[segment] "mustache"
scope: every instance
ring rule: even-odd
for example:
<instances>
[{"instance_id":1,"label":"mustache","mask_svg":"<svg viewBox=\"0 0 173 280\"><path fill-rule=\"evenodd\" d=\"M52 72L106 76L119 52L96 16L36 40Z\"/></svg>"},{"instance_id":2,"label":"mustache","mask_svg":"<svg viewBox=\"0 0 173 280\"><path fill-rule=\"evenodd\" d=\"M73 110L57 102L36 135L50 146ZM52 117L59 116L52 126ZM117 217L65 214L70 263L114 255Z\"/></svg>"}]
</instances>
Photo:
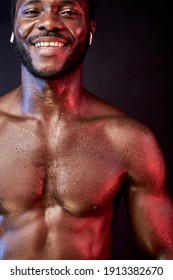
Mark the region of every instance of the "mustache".
<instances>
[{"instance_id":1,"label":"mustache","mask_svg":"<svg viewBox=\"0 0 173 280\"><path fill-rule=\"evenodd\" d=\"M67 36L63 34L55 32L56 31L45 31L43 32L38 35L32 36L29 38L28 37L27 43L29 44L33 44L35 40L45 37L52 37L64 40L67 44L72 44L74 42L74 38L73 40L72 36Z\"/></svg>"}]
</instances>

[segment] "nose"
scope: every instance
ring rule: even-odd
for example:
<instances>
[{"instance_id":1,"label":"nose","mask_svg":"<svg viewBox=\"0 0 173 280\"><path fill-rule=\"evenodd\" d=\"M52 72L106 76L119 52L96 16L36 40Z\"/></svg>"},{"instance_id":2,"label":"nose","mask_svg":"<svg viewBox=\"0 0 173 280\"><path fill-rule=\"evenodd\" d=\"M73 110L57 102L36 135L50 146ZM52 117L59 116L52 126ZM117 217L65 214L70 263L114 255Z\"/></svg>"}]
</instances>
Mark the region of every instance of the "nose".
<instances>
[{"instance_id":1,"label":"nose","mask_svg":"<svg viewBox=\"0 0 173 280\"><path fill-rule=\"evenodd\" d=\"M46 31L58 30L60 31L64 29L65 26L63 22L62 23L62 18L57 14L53 13L55 12L48 11L50 12L45 12L40 18L37 26L39 30L48 30Z\"/></svg>"}]
</instances>

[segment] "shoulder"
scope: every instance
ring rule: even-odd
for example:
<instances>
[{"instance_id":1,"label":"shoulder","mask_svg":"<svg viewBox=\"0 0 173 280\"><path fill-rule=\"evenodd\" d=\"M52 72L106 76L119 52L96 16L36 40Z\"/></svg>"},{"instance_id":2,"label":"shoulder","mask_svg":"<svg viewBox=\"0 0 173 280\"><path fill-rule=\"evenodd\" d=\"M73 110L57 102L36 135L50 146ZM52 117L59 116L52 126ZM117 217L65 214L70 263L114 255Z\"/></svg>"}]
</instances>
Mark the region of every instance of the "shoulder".
<instances>
[{"instance_id":1,"label":"shoulder","mask_svg":"<svg viewBox=\"0 0 173 280\"><path fill-rule=\"evenodd\" d=\"M117 107L115 107L96 96L89 94L89 98L87 95L86 117L89 121L93 120L93 122L97 121L101 123L105 133L107 137L111 142L117 146L117 144L124 149L124 148L128 149L128 147L131 148L137 144L139 147L141 143L143 147L146 146L152 142L153 144L156 143L155 137L153 133L150 128L145 125L137 120L129 116L124 112Z\"/></svg>"},{"instance_id":2,"label":"shoulder","mask_svg":"<svg viewBox=\"0 0 173 280\"><path fill-rule=\"evenodd\" d=\"M17 121L22 121L26 119L26 115L25 117L22 113L21 106L21 93L20 86L12 91L0 97L0 119L3 120L14 122ZM31 117L27 116L28 119L32 119Z\"/></svg>"},{"instance_id":3,"label":"shoulder","mask_svg":"<svg viewBox=\"0 0 173 280\"><path fill-rule=\"evenodd\" d=\"M144 163L149 165L153 163L157 164L157 163L161 162L163 158L162 153L156 138L154 134L150 128L135 119L130 117L126 115L120 115L122 116L117 116L111 120L106 124L106 133L113 145L119 149L125 156L126 162L128 162L132 165L134 163L136 164L137 162L142 164Z\"/></svg>"},{"instance_id":4,"label":"shoulder","mask_svg":"<svg viewBox=\"0 0 173 280\"><path fill-rule=\"evenodd\" d=\"M154 182L159 179L161 183L164 180L166 171L164 158L161 149L155 136L151 129L149 127L135 119L130 117L124 113L115 109L115 112L113 112L105 118L104 125L104 131L107 139L115 152L116 156L123 164L125 166L130 179L130 177L136 180L142 181L142 178L147 178Z\"/></svg>"},{"instance_id":5,"label":"shoulder","mask_svg":"<svg viewBox=\"0 0 173 280\"><path fill-rule=\"evenodd\" d=\"M155 136L149 127L135 119L129 116L124 112L118 108L111 105L99 98L95 96L89 94L89 98L87 97L87 119L94 123L98 122L104 131L104 134L108 140L111 145L113 146L117 153L119 152L121 156L123 155L126 162L129 162L129 164L132 164L132 159L135 164L137 160L141 161L141 162L149 159L153 160L157 158L161 158L161 152Z\"/></svg>"},{"instance_id":6,"label":"shoulder","mask_svg":"<svg viewBox=\"0 0 173 280\"><path fill-rule=\"evenodd\" d=\"M8 125L12 125L19 124L20 122L20 126L23 124L26 128L28 123L28 125L31 125L32 123L32 129L36 128L37 129L39 125L40 127L41 122L38 118L31 116L27 115L23 115L21 109L21 96L20 87L18 87L18 88L0 97L0 130Z\"/></svg>"},{"instance_id":7,"label":"shoulder","mask_svg":"<svg viewBox=\"0 0 173 280\"><path fill-rule=\"evenodd\" d=\"M17 88L12 91L0 97L0 113L1 115L6 114L13 114L17 113L18 107L19 109L20 92L20 88Z\"/></svg>"},{"instance_id":8,"label":"shoulder","mask_svg":"<svg viewBox=\"0 0 173 280\"><path fill-rule=\"evenodd\" d=\"M130 144L133 145L134 143L141 142L139 141L145 142L149 140L154 139L154 136L151 130L145 125L135 119L131 117L126 114L116 114L106 122L106 131L112 140L112 141L117 140L119 139L125 146Z\"/></svg>"},{"instance_id":9,"label":"shoulder","mask_svg":"<svg viewBox=\"0 0 173 280\"><path fill-rule=\"evenodd\" d=\"M126 168L128 174L128 178L129 186L133 186L133 191L135 186L147 190L149 189L157 192L165 187L166 169L164 158L162 152L155 136L150 128L134 119L129 117L123 117L121 116L108 125L107 133L108 133L113 145L118 152L119 157L123 162Z\"/></svg>"}]
</instances>

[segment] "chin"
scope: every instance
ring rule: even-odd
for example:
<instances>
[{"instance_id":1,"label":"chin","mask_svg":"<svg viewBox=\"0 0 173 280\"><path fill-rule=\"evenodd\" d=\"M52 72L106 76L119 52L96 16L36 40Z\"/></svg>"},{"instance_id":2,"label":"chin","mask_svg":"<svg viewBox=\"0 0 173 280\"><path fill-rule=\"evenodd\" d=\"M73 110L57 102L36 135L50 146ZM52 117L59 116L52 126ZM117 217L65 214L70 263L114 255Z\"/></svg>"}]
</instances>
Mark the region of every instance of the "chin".
<instances>
[{"instance_id":1,"label":"chin","mask_svg":"<svg viewBox=\"0 0 173 280\"><path fill-rule=\"evenodd\" d=\"M62 71L41 70L31 70L33 71L29 71L33 76L39 79L44 80L59 80L63 79L66 75L67 77L67 73L65 73Z\"/></svg>"}]
</instances>

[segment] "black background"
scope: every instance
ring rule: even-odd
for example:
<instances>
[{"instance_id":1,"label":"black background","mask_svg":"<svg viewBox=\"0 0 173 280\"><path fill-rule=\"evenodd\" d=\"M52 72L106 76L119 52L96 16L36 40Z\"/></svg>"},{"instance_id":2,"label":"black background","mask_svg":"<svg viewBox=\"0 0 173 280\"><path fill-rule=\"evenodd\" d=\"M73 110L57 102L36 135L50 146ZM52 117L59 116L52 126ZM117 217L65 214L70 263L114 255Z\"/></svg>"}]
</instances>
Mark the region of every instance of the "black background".
<instances>
[{"instance_id":1,"label":"black background","mask_svg":"<svg viewBox=\"0 0 173 280\"><path fill-rule=\"evenodd\" d=\"M172 37L171 20L172 12L169 1L160 0L142 1L133 0L125 1L97 0L97 30L92 47L90 49L84 64L84 75L83 82L86 87L98 96L115 106L117 106L133 117L142 122L152 129L160 145L164 155L167 168L167 189L173 198L173 183L172 160L173 155L172 112L172 104L171 85L172 81L171 72L171 45ZM0 96L11 90L20 84L20 66L11 48L9 41L11 33L10 16L10 0L1 0L0 13ZM124 207L122 200L114 226L113 259L145 259L145 257L138 249L133 238Z\"/></svg>"}]
</instances>

